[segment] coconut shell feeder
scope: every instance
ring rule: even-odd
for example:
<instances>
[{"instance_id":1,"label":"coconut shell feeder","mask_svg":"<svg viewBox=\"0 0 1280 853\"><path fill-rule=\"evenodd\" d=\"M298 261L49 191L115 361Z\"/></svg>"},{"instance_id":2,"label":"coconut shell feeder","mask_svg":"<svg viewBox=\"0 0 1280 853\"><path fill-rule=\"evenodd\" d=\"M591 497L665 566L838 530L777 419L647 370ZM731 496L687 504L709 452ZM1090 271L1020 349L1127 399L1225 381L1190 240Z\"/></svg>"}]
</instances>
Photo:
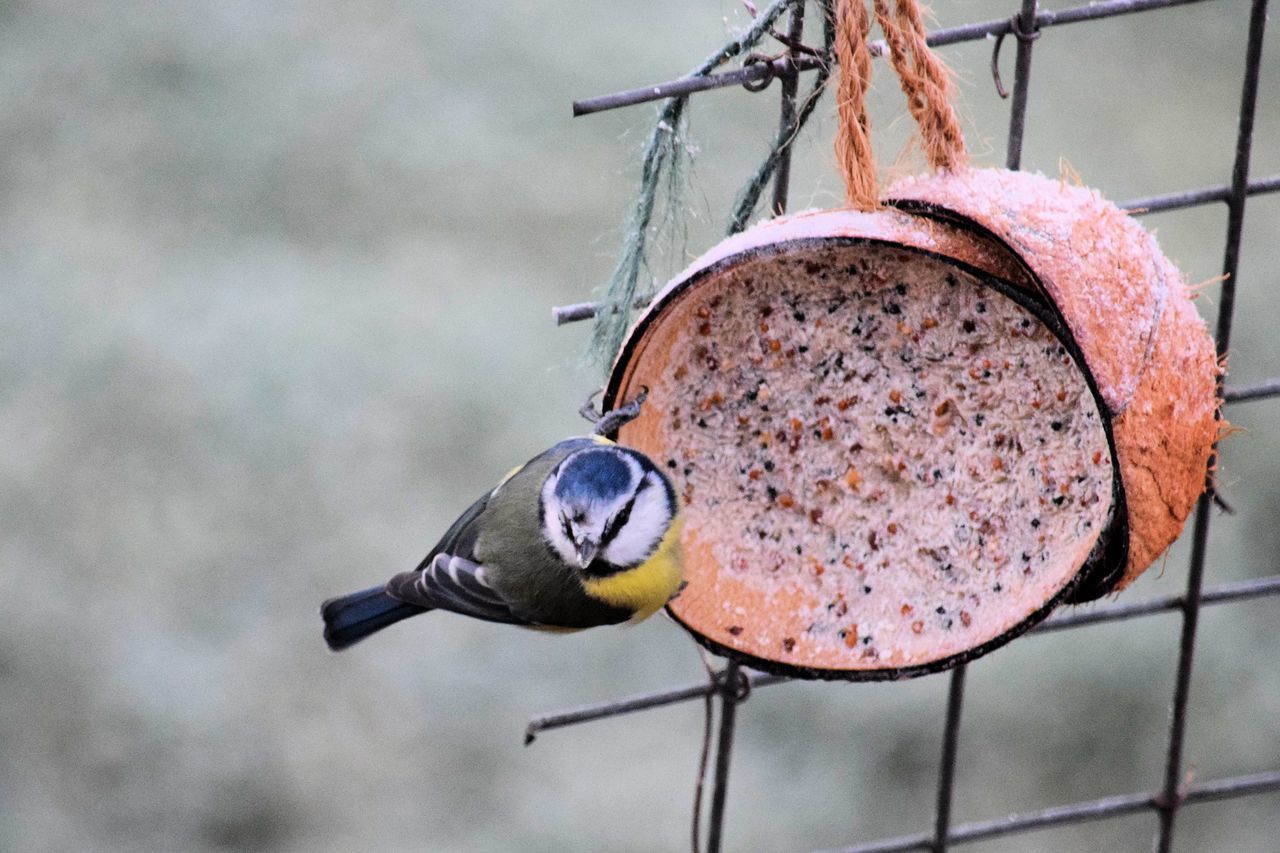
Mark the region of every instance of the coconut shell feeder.
<instances>
[{"instance_id":1,"label":"coconut shell feeder","mask_svg":"<svg viewBox=\"0 0 1280 853\"><path fill-rule=\"evenodd\" d=\"M890 15L877 3L878 17L934 173L902 182L879 198L862 103L867 74L842 74L838 148L850 209L807 212L766 221L717 245L668 284L634 324L615 361L604 399L606 408L651 389L641 417L621 429L620 439L665 466L685 498L686 588L668 610L702 645L757 669L801 677L861 680L902 678L946 669L1000 646L1043 619L1059 604L1092 600L1131 583L1176 539L1203 487L1206 464L1219 430L1215 349L1180 274L1136 221L1089 188L1025 173L969 168L947 93L946 74L924 45L922 26ZM837 45L842 70L865 68L867 21L859 3L843 3Z\"/></svg>"}]
</instances>

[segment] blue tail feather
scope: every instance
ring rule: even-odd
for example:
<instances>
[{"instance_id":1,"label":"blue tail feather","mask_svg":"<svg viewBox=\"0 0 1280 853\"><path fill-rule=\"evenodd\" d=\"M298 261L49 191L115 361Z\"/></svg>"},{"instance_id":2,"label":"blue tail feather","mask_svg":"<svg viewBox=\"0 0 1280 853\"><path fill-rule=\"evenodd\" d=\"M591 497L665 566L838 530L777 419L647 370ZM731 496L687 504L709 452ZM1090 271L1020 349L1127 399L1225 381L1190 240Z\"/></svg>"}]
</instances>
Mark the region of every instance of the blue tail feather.
<instances>
[{"instance_id":1,"label":"blue tail feather","mask_svg":"<svg viewBox=\"0 0 1280 853\"><path fill-rule=\"evenodd\" d=\"M330 599L321 604L321 614L324 621L324 638L332 651L339 651L386 627L411 616L426 612L424 608L402 602L386 594L382 585L347 595Z\"/></svg>"}]
</instances>

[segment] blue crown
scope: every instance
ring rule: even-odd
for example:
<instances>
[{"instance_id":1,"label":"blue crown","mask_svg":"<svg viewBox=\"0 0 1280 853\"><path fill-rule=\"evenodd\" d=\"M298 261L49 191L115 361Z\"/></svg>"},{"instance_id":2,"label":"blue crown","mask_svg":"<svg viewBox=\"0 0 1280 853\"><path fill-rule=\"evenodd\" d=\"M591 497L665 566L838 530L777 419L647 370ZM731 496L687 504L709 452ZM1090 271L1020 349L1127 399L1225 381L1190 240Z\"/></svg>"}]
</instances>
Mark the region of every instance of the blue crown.
<instances>
[{"instance_id":1,"label":"blue crown","mask_svg":"<svg viewBox=\"0 0 1280 853\"><path fill-rule=\"evenodd\" d=\"M555 496L564 502L608 501L621 496L629 490L632 476L630 468L612 448L600 447L581 451L568 458L563 465L555 487Z\"/></svg>"}]
</instances>

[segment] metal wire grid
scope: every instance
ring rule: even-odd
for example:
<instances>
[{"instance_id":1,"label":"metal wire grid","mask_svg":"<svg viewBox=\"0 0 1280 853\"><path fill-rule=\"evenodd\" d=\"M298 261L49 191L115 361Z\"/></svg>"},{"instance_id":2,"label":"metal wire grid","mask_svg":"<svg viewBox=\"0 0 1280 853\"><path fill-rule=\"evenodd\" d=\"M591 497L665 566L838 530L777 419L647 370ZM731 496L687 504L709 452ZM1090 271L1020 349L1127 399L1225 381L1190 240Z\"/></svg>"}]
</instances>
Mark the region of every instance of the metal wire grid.
<instances>
[{"instance_id":1,"label":"metal wire grid","mask_svg":"<svg viewBox=\"0 0 1280 853\"><path fill-rule=\"evenodd\" d=\"M1163 780L1158 790L1108 797L952 826L950 818L966 669L963 665L951 670L933 830L844 847L840 853L887 853L916 850L943 853L949 846L1049 827L1155 811L1159 820L1153 850L1166 853L1172 849L1177 813L1185 805L1280 790L1280 770L1185 785L1182 757L1198 617L1202 606L1280 595L1280 575L1204 588L1205 555L1215 496L1206 492L1196 505L1188 580L1184 594L1104 606L1085 612L1057 614L1030 631L1029 636L1175 610L1183 614ZM1280 175L1250 182L1248 172L1268 0L1251 0L1234 165L1229 184L1131 200L1120 205L1123 209L1153 213L1221 202L1227 206L1227 230L1216 340L1219 357L1228 352L1233 320L1242 229L1248 196L1280 191ZM786 682L787 678L745 670L730 660L711 682L687 685L537 716L527 725L526 744L540 732L699 698L719 698L719 721L706 850L720 851L737 707L754 689ZM1110 0L1053 12L1039 12L1036 0L1022 0L1020 10L1008 19L970 24L932 33L928 40L933 47L1010 34L1018 41L1005 165L1012 170L1020 167L1034 41L1050 27L1200 2L1204 0ZM802 72L816 68L818 59L790 49L782 57L724 73L690 77L574 103L575 116L733 85L780 78L782 121L795 113L796 81ZM1254 385L1219 388L1225 404L1280 396L1280 376ZM772 213L785 211L790 157L785 150L775 177ZM586 303L555 309L556 321L564 323L593 316L598 305ZM797 43L802 32L804 0L781 0L792 6L788 41ZM883 54L883 44L873 44L872 53Z\"/></svg>"}]
</instances>

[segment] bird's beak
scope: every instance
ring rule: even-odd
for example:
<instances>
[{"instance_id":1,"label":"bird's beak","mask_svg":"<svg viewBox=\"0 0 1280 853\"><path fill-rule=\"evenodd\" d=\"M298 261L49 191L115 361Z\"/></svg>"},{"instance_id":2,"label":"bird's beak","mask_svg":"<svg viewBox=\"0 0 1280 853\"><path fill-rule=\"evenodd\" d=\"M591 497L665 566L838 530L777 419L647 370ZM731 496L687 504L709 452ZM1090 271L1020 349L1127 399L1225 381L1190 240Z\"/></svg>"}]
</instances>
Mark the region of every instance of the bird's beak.
<instances>
[{"instance_id":1,"label":"bird's beak","mask_svg":"<svg viewBox=\"0 0 1280 853\"><path fill-rule=\"evenodd\" d=\"M586 569L592 562L595 558L599 549L598 543L588 538L585 538L575 543L575 547L578 564L581 569Z\"/></svg>"}]
</instances>

